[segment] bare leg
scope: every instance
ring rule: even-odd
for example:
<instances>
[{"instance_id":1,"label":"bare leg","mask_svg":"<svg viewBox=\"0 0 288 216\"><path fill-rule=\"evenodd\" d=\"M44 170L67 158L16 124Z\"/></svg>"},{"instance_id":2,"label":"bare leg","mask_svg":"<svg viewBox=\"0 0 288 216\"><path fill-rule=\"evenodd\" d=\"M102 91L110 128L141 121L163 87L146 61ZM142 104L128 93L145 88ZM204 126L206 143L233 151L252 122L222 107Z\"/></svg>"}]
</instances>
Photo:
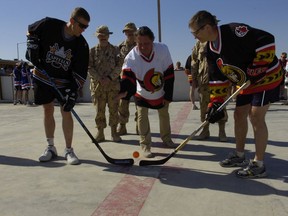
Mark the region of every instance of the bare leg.
<instances>
[{"instance_id":1,"label":"bare leg","mask_svg":"<svg viewBox=\"0 0 288 216\"><path fill-rule=\"evenodd\" d=\"M255 149L256 147L255 156L255 160L263 161L264 159L264 155L266 150L268 138L268 131L267 126L265 120L265 116L267 111L269 107L269 104L266 105L262 107L258 107L252 106L252 108L249 114L250 119L253 129L255 141Z\"/></svg>"},{"instance_id":2,"label":"bare leg","mask_svg":"<svg viewBox=\"0 0 288 216\"><path fill-rule=\"evenodd\" d=\"M52 101L51 103L45 104L43 105L44 111L44 123L46 138L54 138L55 127L54 110L54 104Z\"/></svg>"},{"instance_id":3,"label":"bare leg","mask_svg":"<svg viewBox=\"0 0 288 216\"><path fill-rule=\"evenodd\" d=\"M236 143L236 151L240 152L244 152L246 139L247 134L248 130L248 120L247 120L249 112L250 112L251 106L249 103L248 105L240 106L236 107L234 113L234 128Z\"/></svg>"},{"instance_id":4,"label":"bare leg","mask_svg":"<svg viewBox=\"0 0 288 216\"><path fill-rule=\"evenodd\" d=\"M61 106L62 122L62 127L66 144L66 148L71 148L72 144L73 134L74 125L73 124L73 119L71 113L72 112L64 112L62 107Z\"/></svg>"}]
</instances>

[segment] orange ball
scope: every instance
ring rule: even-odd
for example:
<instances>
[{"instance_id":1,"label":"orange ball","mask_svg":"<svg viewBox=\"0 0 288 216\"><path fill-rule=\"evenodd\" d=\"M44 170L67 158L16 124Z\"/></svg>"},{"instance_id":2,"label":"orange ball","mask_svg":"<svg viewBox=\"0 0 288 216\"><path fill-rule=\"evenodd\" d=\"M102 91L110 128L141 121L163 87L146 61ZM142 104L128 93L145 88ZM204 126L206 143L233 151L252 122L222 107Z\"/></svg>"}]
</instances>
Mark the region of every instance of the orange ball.
<instances>
[{"instance_id":1,"label":"orange ball","mask_svg":"<svg viewBox=\"0 0 288 216\"><path fill-rule=\"evenodd\" d=\"M133 157L136 158L138 158L140 155L138 151L134 151L133 153Z\"/></svg>"}]
</instances>

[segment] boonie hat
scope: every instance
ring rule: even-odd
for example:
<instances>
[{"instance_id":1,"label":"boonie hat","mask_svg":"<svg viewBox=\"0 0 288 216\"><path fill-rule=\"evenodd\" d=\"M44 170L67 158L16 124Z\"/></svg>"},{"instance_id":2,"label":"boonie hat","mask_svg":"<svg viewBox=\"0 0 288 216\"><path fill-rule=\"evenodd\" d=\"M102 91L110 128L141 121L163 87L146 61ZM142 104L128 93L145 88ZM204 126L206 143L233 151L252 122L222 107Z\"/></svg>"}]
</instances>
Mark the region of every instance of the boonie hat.
<instances>
[{"instance_id":1,"label":"boonie hat","mask_svg":"<svg viewBox=\"0 0 288 216\"><path fill-rule=\"evenodd\" d=\"M96 36L101 35L106 35L113 34L113 32L110 32L108 26L102 25L98 27L95 33L95 35L98 35Z\"/></svg>"},{"instance_id":2,"label":"boonie hat","mask_svg":"<svg viewBox=\"0 0 288 216\"><path fill-rule=\"evenodd\" d=\"M137 29L135 24L131 22L130 22L126 24L122 32L124 33L126 31L136 31Z\"/></svg>"}]
</instances>

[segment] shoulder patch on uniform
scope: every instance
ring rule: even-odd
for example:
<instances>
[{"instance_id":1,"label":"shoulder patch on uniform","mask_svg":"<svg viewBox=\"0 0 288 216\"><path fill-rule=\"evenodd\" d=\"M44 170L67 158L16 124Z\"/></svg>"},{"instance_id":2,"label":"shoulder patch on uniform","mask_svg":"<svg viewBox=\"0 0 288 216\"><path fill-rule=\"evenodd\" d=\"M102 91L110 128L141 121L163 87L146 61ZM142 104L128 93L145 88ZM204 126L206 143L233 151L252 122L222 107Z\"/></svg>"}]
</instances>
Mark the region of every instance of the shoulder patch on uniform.
<instances>
[{"instance_id":1,"label":"shoulder patch on uniform","mask_svg":"<svg viewBox=\"0 0 288 216\"><path fill-rule=\"evenodd\" d=\"M244 25L240 26L239 26L235 28L235 34L239 37L244 37L248 32L249 31L247 26L242 26Z\"/></svg>"}]
</instances>

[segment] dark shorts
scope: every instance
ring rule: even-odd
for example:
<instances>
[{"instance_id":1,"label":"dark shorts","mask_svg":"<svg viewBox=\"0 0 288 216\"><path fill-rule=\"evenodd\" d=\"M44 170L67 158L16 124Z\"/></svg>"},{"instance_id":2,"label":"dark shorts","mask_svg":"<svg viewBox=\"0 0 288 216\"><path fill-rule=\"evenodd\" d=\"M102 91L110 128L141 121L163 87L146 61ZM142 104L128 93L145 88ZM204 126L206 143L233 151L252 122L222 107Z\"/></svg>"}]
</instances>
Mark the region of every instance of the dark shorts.
<instances>
[{"instance_id":1,"label":"dark shorts","mask_svg":"<svg viewBox=\"0 0 288 216\"><path fill-rule=\"evenodd\" d=\"M59 102L61 102L61 98L57 92L54 88L54 87L48 85L40 82L35 82L34 85L34 94L35 104L39 105L46 104L53 102L56 98ZM62 93L64 97L66 96L65 89L65 88L59 89L61 93Z\"/></svg>"},{"instance_id":2,"label":"dark shorts","mask_svg":"<svg viewBox=\"0 0 288 216\"><path fill-rule=\"evenodd\" d=\"M268 104L273 103L277 101L279 101L280 86L277 86L279 87L273 89L257 93L253 94L245 95L238 95L236 101L236 106L241 106L245 105L250 104L253 106L264 106Z\"/></svg>"}]
</instances>

